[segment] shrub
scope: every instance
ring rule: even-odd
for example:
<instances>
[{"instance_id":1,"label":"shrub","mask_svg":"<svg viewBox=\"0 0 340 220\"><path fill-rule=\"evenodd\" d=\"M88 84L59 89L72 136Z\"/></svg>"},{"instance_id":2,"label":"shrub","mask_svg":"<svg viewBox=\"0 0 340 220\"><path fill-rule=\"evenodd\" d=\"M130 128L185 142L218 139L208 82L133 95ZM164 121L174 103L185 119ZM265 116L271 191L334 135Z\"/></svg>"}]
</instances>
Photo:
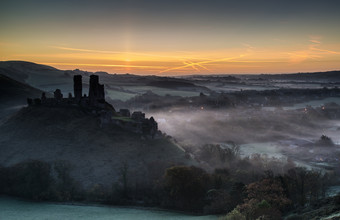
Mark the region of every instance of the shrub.
<instances>
[{"instance_id":1,"label":"shrub","mask_svg":"<svg viewBox=\"0 0 340 220\"><path fill-rule=\"evenodd\" d=\"M242 214L240 213L238 209L235 208L235 209L226 215L225 217L221 218L221 220L246 220L246 217Z\"/></svg>"},{"instance_id":2,"label":"shrub","mask_svg":"<svg viewBox=\"0 0 340 220\"><path fill-rule=\"evenodd\" d=\"M24 162L15 165L6 169L7 176L3 183L5 188L4 193L17 196L38 200L43 200L49 198L50 191L53 180L51 176L51 167L48 163L35 160Z\"/></svg>"}]
</instances>

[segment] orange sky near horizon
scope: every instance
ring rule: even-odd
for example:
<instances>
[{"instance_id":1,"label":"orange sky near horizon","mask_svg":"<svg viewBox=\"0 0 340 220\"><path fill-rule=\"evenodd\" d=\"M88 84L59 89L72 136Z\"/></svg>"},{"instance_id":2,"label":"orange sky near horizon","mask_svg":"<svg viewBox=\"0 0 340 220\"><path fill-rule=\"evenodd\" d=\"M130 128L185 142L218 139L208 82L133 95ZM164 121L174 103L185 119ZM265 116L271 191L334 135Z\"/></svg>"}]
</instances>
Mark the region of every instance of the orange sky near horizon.
<instances>
[{"instance_id":1,"label":"orange sky near horizon","mask_svg":"<svg viewBox=\"0 0 340 220\"><path fill-rule=\"evenodd\" d=\"M282 6L277 8L277 4L266 2L266 7L244 0L249 6L245 8L242 3L213 0L210 4L205 1L174 1L170 3L154 1L131 1L125 4L118 1L101 1L102 5L85 0L83 6L77 1L46 2L37 0L35 4L30 4L25 1L14 0L0 3L0 31L0 60L23 60L52 66L64 70L80 69L90 71L105 71L109 73L127 73L145 75L231 74L277 73L314 72L321 71L340 70L340 30L338 24L339 14L336 9L337 3L328 0L323 3L319 1L302 1L293 6L281 0Z\"/></svg>"},{"instance_id":2,"label":"orange sky near horizon","mask_svg":"<svg viewBox=\"0 0 340 220\"><path fill-rule=\"evenodd\" d=\"M198 74L224 74L281 73L308 72L338 70L340 69L340 45L334 44L324 44L320 38L306 37L306 42L298 47L283 45L272 47L253 46L246 44L242 44L237 48L215 50L189 51L131 51L127 52L121 51L115 51L99 50L91 48L77 48L62 46L40 46L38 53L36 49L32 51L24 45L14 44L16 43L0 44L1 48L0 56L3 61L8 60L23 60L52 66L62 70L77 69L89 71L105 71L109 73L128 73L146 75L175 75Z\"/></svg>"}]
</instances>

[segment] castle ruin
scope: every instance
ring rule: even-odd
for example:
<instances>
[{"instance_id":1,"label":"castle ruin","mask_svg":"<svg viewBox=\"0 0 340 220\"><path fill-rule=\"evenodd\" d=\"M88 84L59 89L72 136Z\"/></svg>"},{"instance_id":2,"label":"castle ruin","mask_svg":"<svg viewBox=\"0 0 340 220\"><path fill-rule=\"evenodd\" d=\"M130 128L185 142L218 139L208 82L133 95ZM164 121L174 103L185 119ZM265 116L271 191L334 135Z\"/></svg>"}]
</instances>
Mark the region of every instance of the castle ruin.
<instances>
[{"instance_id":1,"label":"castle ruin","mask_svg":"<svg viewBox=\"0 0 340 220\"><path fill-rule=\"evenodd\" d=\"M101 103L105 102L105 98L104 85L99 84L99 77L96 75L91 75L90 78L90 86L88 95L89 99L89 104L92 105L96 105L97 103Z\"/></svg>"},{"instance_id":2,"label":"castle ruin","mask_svg":"<svg viewBox=\"0 0 340 220\"><path fill-rule=\"evenodd\" d=\"M64 98L60 89L55 90L53 98L47 98L45 93L42 94L41 98L34 98L36 99L27 98L27 102L29 106L47 106L51 107L62 106L66 107L71 106L78 106L99 117L101 126L112 124L117 125L122 128L132 132L154 137L158 132L158 125L154 118L145 118L145 114L139 111L130 114L130 109L122 109L118 112L116 112L113 106L105 101L105 94L104 85L99 83L99 75L90 75L88 97L86 94L82 95L82 75L73 75L73 83L74 97L70 92L68 98Z\"/></svg>"},{"instance_id":3,"label":"castle ruin","mask_svg":"<svg viewBox=\"0 0 340 220\"><path fill-rule=\"evenodd\" d=\"M76 102L79 103L82 97L82 76L80 75L76 75L73 77L74 87L74 97Z\"/></svg>"}]
</instances>

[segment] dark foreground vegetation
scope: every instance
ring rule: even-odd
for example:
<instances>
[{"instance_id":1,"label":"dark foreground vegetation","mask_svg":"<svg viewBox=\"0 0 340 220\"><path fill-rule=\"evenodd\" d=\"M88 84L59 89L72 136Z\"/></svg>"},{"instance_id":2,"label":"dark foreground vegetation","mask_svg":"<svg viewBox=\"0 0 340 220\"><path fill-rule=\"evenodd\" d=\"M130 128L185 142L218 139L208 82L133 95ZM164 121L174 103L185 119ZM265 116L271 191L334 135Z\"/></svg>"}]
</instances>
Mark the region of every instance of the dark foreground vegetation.
<instances>
[{"instance_id":1,"label":"dark foreground vegetation","mask_svg":"<svg viewBox=\"0 0 340 220\"><path fill-rule=\"evenodd\" d=\"M35 160L23 162L10 167L0 167L0 193L40 201L71 201L92 202L119 205L153 206L202 214L227 214L224 219L280 219L285 215L289 219L311 219L316 216L329 214L340 209L340 199L336 197L326 199L326 190L328 186L335 183L335 172L326 173L319 171L296 167L293 162L280 160L259 155L255 155L240 159L238 146L234 145L229 148L223 149L216 145L207 145L201 149L201 155L197 155L202 164L215 162L214 167L219 167L212 170L195 167L179 166L171 167L165 170L163 178L146 185L133 185L128 178L128 164L122 164L119 181L112 184L112 189L108 190L96 185L90 189L83 190L78 182L70 177L70 167L67 162L61 161L51 164ZM328 209L323 210L321 204L327 204Z\"/></svg>"}]
</instances>

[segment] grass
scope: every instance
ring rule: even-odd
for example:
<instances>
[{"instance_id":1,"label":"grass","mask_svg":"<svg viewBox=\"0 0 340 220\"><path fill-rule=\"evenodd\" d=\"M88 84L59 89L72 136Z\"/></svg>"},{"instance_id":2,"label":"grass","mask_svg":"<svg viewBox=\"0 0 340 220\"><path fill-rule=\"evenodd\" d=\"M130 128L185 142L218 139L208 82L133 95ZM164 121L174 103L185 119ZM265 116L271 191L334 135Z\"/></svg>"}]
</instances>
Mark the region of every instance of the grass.
<instances>
[{"instance_id":1,"label":"grass","mask_svg":"<svg viewBox=\"0 0 340 220\"><path fill-rule=\"evenodd\" d=\"M112 119L117 120L119 120L127 122L133 122L134 120L129 117L123 117L117 116L113 116Z\"/></svg>"},{"instance_id":2,"label":"grass","mask_svg":"<svg viewBox=\"0 0 340 220\"><path fill-rule=\"evenodd\" d=\"M122 101L126 101L135 96L137 94L133 94L120 91L113 90L107 89L106 92L107 92L107 96L111 98L112 100L116 100L117 99Z\"/></svg>"}]
</instances>

